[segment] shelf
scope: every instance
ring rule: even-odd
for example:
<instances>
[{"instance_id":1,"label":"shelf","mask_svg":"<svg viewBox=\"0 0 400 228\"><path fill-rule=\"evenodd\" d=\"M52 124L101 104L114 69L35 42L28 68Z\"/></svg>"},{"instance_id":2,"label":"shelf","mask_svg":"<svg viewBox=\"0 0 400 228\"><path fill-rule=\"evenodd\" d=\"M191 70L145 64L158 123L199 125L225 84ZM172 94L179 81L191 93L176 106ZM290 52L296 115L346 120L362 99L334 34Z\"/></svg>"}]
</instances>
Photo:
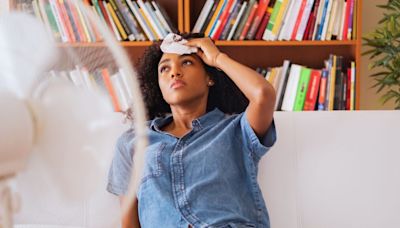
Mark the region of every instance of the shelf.
<instances>
[{"instance_id":1,"label":"shelf","mask_svg":"<svg viewBox=\"0 0 400 228\"><path fill-rule=\"evenodd\" d=\"M357 44L357 40L343 41L265 41L257 40L235 41L231 41L219 40L215 42L217 46L242 46L240 47L247 46L352 46ZM104 46L104 42L96 42L94 43L60 43L59 46L62 47L100 47ZM154 42L148 41L127 41L123 42L120 42L120 45L124 47L145 47L149 46Z\"/></svg>"},{"instance_id":2,"label":"shelf","mask_svg":"<svg viewBox=\"0 0 400 228\"><path fill-rule=\"evenodd\" d=\"M228 41L223 40L219 41L215 41L216 45L221 46L350 46L355 45L358 43L354 40L344 41L291 41L265 41L257 40L235 41Z\"/></svg>"}]
</instances>

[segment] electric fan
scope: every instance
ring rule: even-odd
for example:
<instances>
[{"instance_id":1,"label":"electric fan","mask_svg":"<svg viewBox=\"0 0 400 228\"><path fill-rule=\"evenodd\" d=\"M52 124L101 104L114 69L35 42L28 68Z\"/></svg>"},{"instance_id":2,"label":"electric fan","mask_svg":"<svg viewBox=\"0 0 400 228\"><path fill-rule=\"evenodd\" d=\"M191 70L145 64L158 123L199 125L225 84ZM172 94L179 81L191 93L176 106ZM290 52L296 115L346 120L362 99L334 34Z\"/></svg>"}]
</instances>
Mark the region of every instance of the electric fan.
<instances>
[{"instance_id":1,"label":"electric fan","mask_svg":"<svg viewBox=\"0 0 400 228\"><path fill-rule=\"evenodd\" d=\"M91 30L96 37L103 41L92 45L82 45L78 47L56 44L42 21L24 13L11 13L0 18L0 108L0 183L0 227L12 227L12 190L8 182L26 167L25 172L30 173L28 161L34 161L44 171L39 175L45 175L71 200L81 200L85 197L89 197L94 188L106 188L101 184L107 176L105 172L111 160L116 137L121 134L120 119L115 117L116 97L123 98L118 107L135 129L138 141L135 147L134 159L136 164L143 164L144 156L142 152L147 145L144 106L139 90L134 71L126 54L108 29L92 11L80 1L70 0L69 6L79 10L80 18L87 23L87 30ZM134 199L141 175L141 169L137 165L133 167L126 203L121 207L123 216ZM111 86L116 85L120 89L112 94ZM117 81L114 77L117 73L120 77ZM42 197L46 197L45 188Z\"/></svg>"}]
</instances>

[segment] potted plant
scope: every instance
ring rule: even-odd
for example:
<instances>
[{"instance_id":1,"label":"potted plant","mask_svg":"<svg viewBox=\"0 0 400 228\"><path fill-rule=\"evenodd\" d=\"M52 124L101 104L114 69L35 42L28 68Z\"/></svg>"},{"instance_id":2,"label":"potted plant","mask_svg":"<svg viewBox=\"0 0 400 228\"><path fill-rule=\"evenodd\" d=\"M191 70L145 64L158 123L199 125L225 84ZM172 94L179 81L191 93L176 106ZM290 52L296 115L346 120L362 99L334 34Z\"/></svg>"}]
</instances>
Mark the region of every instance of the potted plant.
<instances>
[{"instance_id":1,"label":"potted plant","mask_svg":"<svg viewBox=\"0 0 400 228\"><path fill-rule=\"evenodd\" d=\"M385 10L383 18L379 22L379 26L374 31L363 37L364 45L368 46L370 49L363 53L363 55L369 55L372 62L369 66L369 69L378 69L378 72L371 75L374 79L376 83L371 88L377 88L377 93L381 92L385 87L387 90L381 97L383 104L390 100L395 100L396 109L400 110L400 0L389 0L386 5L378 5L377 7L383 8Z\"/></svg>"}]
</instances>

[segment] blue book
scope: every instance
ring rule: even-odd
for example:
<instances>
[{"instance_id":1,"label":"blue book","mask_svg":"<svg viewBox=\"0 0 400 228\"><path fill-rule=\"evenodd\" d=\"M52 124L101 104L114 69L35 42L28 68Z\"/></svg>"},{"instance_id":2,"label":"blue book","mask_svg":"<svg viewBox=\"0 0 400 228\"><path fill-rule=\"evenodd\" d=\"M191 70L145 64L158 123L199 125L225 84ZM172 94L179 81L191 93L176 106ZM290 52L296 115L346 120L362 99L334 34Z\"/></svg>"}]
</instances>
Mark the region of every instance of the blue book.
<instances>
[{"instance_id":1,"label":"blue book","mask_svg":"<svg viewBox=\"0 0 400 228\"><path fill-rule=\"evenodd\" d=\"M321 20L321 22L318 28L317 37L316 41L317 40L321 40L322 33L324 25L327 21L326 20L328 7L329 1L330 0L326 0L324 6L322 15Z\"/></svg>"}]
</instances>

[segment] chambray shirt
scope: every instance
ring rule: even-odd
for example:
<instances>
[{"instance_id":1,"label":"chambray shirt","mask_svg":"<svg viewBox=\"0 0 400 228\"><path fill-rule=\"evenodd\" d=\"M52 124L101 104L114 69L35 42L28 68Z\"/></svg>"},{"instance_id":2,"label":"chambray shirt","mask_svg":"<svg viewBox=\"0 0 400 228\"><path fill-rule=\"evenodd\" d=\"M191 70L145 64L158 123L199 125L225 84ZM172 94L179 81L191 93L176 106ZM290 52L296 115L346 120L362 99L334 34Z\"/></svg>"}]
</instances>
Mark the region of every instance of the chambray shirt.
<instances>
[{"instance_id":1,"label":"chambray shirt","mask_svg":"<svg viewBox=\"0 0 400 228\"><path fill-rule=\"evenodd\" d=\"M216 109L192 121L192 130L180 139L160 129L172 121L172 116L164 118L157 118L150 122L149 131L149 145L146 152L146 163L144 167L144 175L137 195L139 204L139 218L141 227L187 228L190 223L193 227L237 228L248 227L269 227L269 217L263 197L257 181L258 164L260 159L270 148L276 140L276 133L273 121L264 138L260 141L250 126L245 113L234 115L227 115ZM109 173L108 191L117 195L122 195L126 193L132 165L132 149L135 139L133 130L128 130L118 140L115 155Z\"/></svg>"}]
</instances>

